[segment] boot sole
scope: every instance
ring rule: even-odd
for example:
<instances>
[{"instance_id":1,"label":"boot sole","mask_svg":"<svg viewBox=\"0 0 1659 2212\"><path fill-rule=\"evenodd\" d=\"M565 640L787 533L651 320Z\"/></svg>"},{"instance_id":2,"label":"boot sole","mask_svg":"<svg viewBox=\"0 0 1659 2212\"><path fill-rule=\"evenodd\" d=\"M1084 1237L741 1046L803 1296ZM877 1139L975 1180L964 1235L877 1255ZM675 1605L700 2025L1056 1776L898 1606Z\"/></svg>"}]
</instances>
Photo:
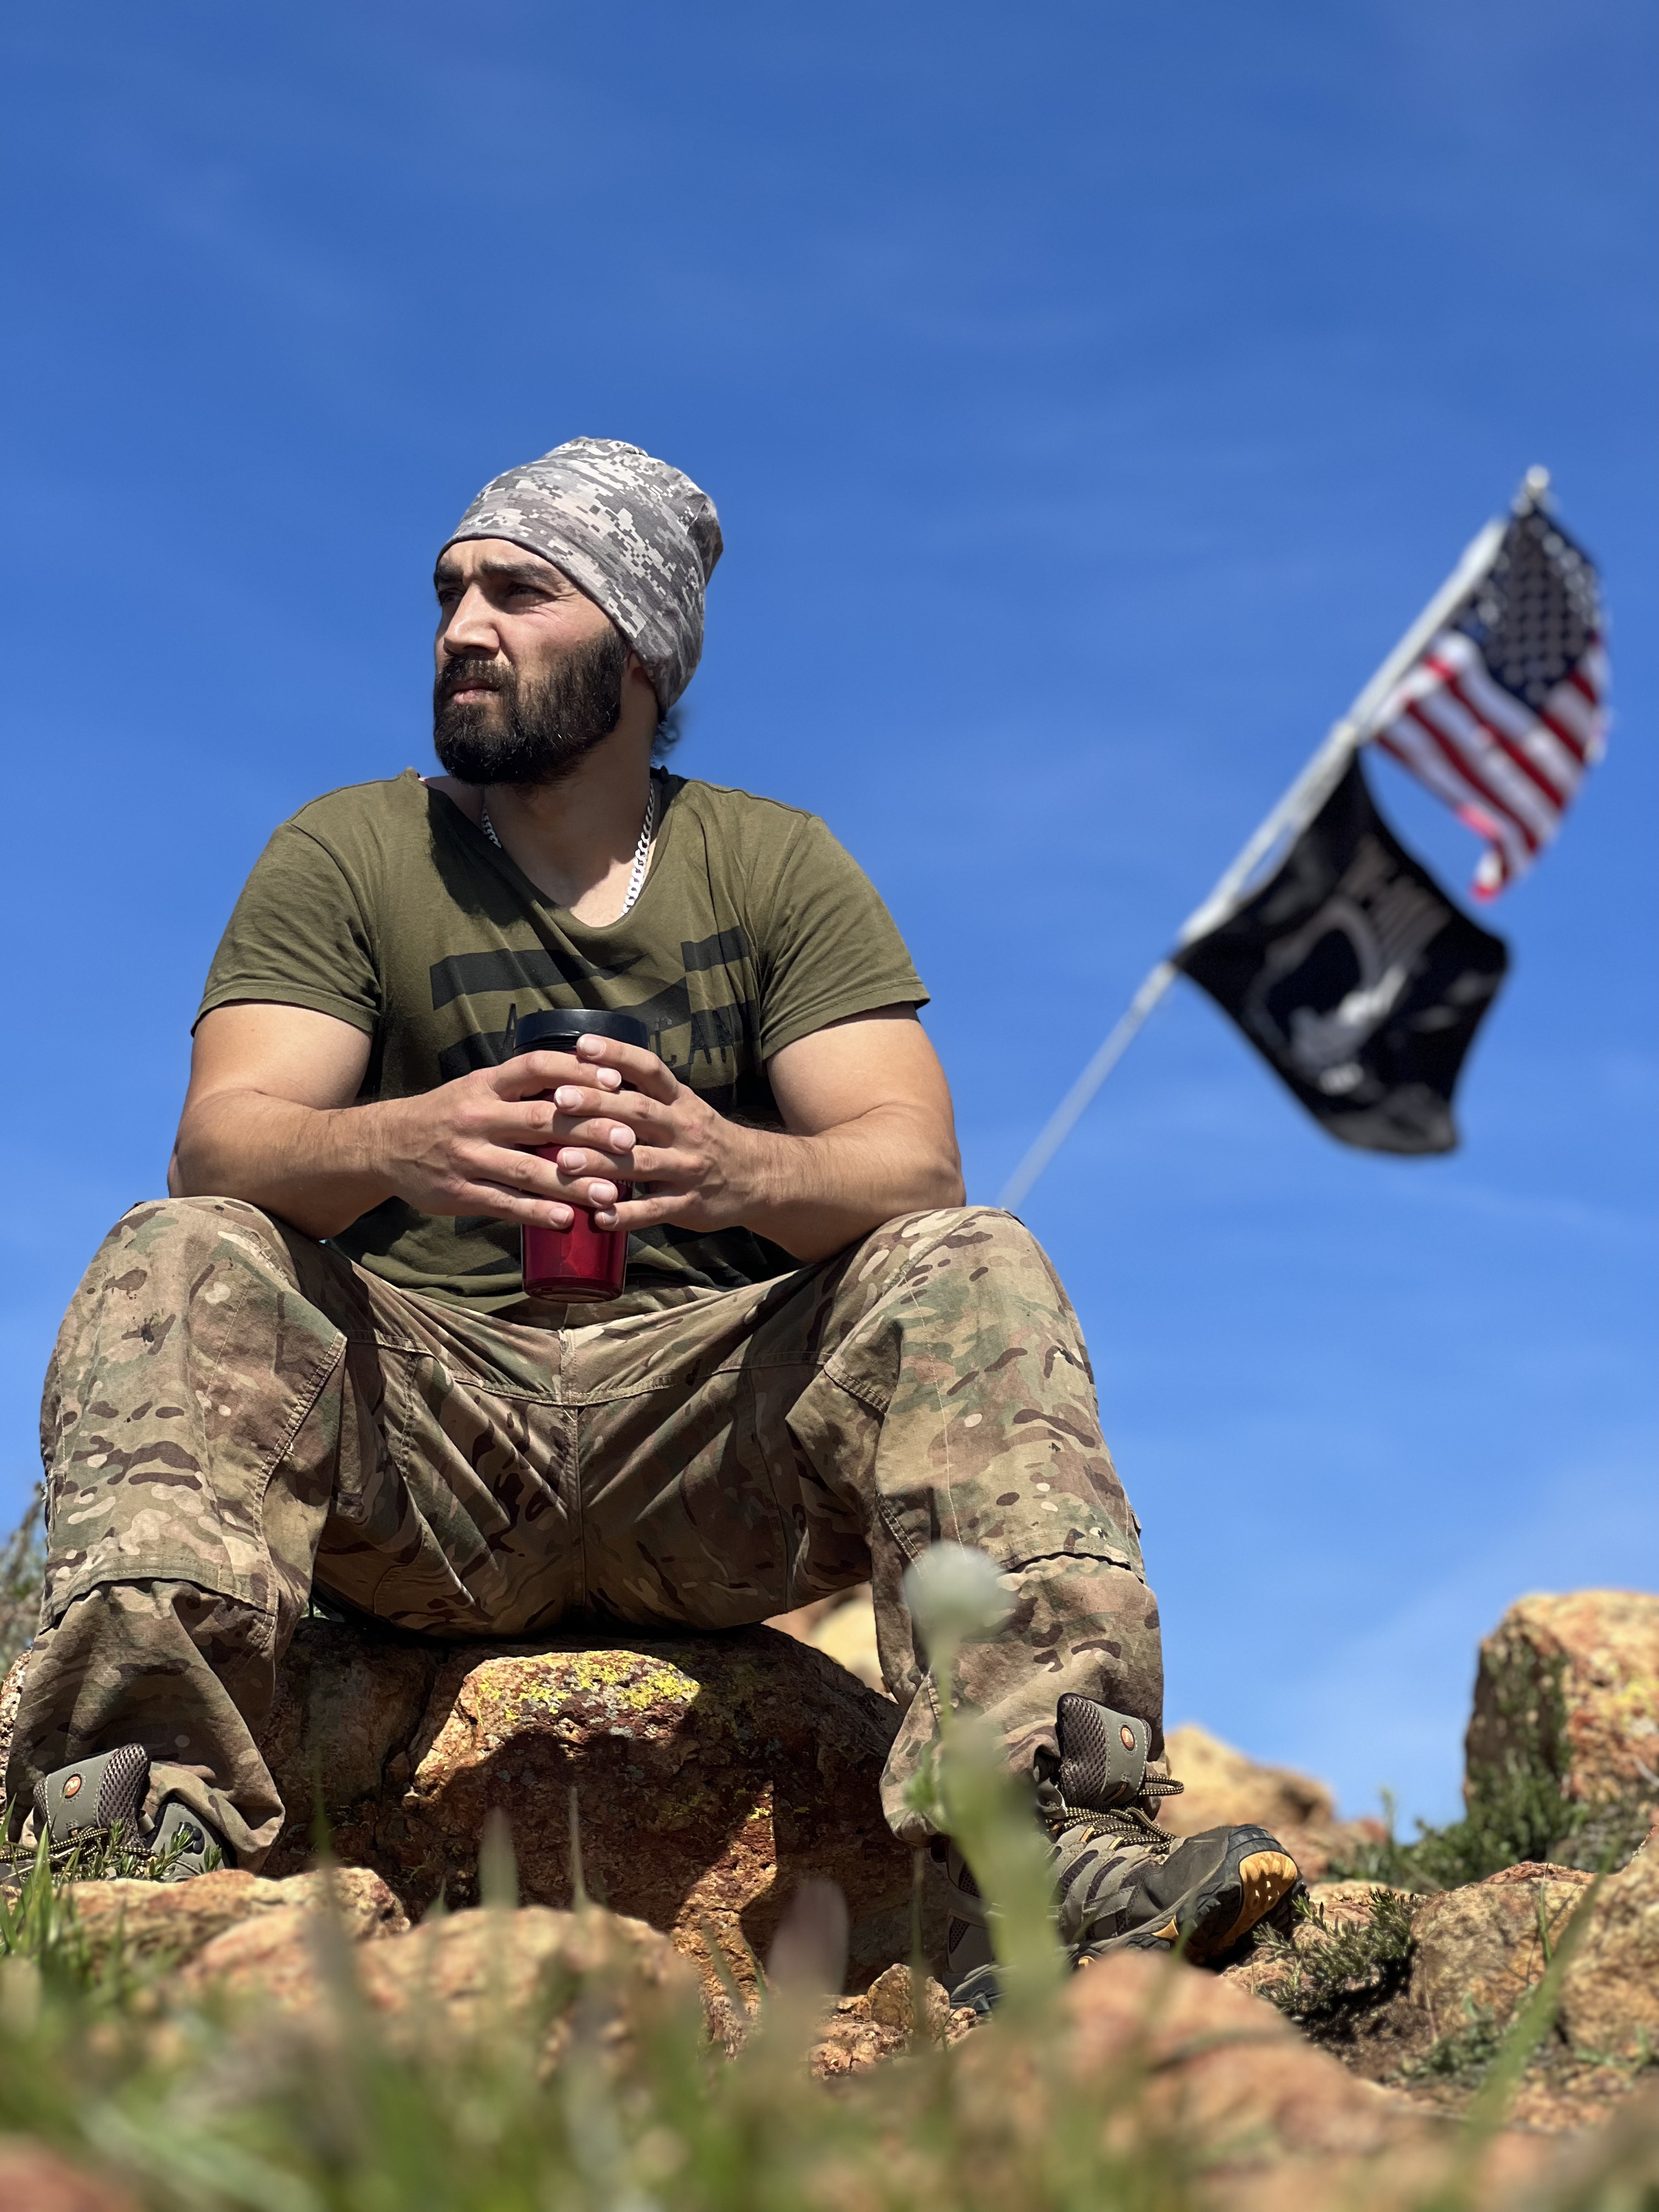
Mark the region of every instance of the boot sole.
<instances>
[{"instance_id":1,"label":"boot sole","mask_svg":"<svg viewBox=\"0 0 1659 2212\"><path fill-rule=\"evenodd\" d=\"M1206 1933L1189 1945L1188 1956L1199 1960L1228 1951L1265 1917L1291 1891L1299 1878L1298 1869L1289 1855L1279 1849L1261 1849L1242 1859L1236 1874L1241 1899L1237 1915L1224 1931L1213 1937Z\"/></svg>"},{"instance_id":2,"label":"boot sole","mask_svg":"<svg viewBox=\"0 0 1659 2212\"><path fill-rule=\"evenodd\" d=\"M1207 1915L1201 1902L1197 1918L1188 1924L1185 1957L1196 1965L1230 1951L1293 1889L1300 1877L1295 1861L1279 1847L1267 1846L1246 1854L1217 1896L1209 1900L1209 1914L1227 1911L1236 1894L1238 1900L1229 1922L1217 1929L1205 1924ZM1079 1969L1118 1948L1147 1948L1179 1943L1182 1932L1177 1917L1173 1915L1163 1925L1139 1928L1099 1946L1085 1950L1074 1961Z\"/></svg>"}]
</instances>

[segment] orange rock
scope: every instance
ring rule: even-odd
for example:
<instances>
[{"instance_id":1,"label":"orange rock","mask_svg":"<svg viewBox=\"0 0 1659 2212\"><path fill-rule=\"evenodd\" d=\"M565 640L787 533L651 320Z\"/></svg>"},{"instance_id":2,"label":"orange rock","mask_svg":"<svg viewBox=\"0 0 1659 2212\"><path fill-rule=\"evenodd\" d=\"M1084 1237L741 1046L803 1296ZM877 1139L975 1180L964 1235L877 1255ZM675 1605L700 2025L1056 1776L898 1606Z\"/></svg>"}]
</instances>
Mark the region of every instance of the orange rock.
<instances>
[{"instance_id":1,"label":"orange rock","mask_svg":"<svg viewBox=\"0 0 1659 2212\"><path fill-rule=\"evenodd\" d=\"M112 2181L89 2172L42 2144L21 2136L0 2137L0 2212L138 2212L137 2201Z\"/></svg>"},{"instance_id":2,"label":"orange rock","mask_svg":"<svg viewBox=\"0 0 1659 2212\"><path fill-rule=\"evenodd\" d=\"M1454 2151L1451 2133L1304 2042L1271 2006L1216 1977L1173 1960L1132 1953L1112 1954L1076 1977L1064 1996L1073 2033L1063 2069L1075 2095L1093 2099L1111 2136L1125 2155L1193 2160L1198 2170L1198 2201L1234 2212L1320 2212L1362 2204L1370 2212L1416 2204L1447 2177ZM1492 2144L1475 2173L1473 2203L1504 2208L1550 2155L1547 2139L1508 2135ZM999 2070L997 2037L974 2039L962 2054L965 2071Z\"/></svg>"},{"instance_id":3,"label":"orange rock","mask_svg":"<svg viewBox=\"0 0 1659 2212\"><path fill-rule=\"evenodd\" d=\"M1466 1770L1471 1789L1520 1768L1542 1768L1558 1778L1568 1796L1589 1805L1648 1793L1659 1801L1659 1595L1606 1590L1525 1597L1514 1605L1481 1646L1473 1714L1466 1741Z\"/></svg>"},{"instance_id":4,"label":"orange rock","mask_svg":"<svg viewBox=\"0 0 1659 2212\"><path fill-rule=\"evenodd\" d=\"M393 1942L369 1942L333 1966L314 1911L290 1910L234 1928L206 1946L174 1985L178 1995L199 2000L212 1993L264 2022L277 2010L299 2029L325 2037L349 2031L350 2010L331 2001L333 1980L344 1973L386 2028L394 2048L448 2051L477 2035L535 2033L544 2067L556 2065L568 2046L580 1984L583 2027L598 2048L616 2056L628 2045L647 2006L698 2007L697 1978L665 1936L641 1923L592 1908L574 1914L532 1906L516 1910L485 1909L437 1917Z\"/></svg>"},{"instance_id":5,"label":"orange rock","mask_svg":"<svg viewBox=\"0 0 1659 2212\"><path fill-rule=\"evenodd\" d=\"M238 1924L317 1911L331 1892L333 1909L354 1942L406 1931L410 1922L398 1899L379 1876L368 1869L342 1869L329 1875L315 1872L283 1880L261 1879L241 1870L223 1870L173 1884L134 1880L82 1881L68 1886L78 1923L95 1956L121 1942L129 1958L185 1963Z\"/></svg>"},{"instance_id":6,"label":"orange rock","mask_svg":"<svg viewBox=\"0 0 1659 2212\"><path fill-rule=\"evenodd\" d=\"M1588 1927L1566 1969L1562 1984L1560 2022L1574 2047L1624 2057L1659 2049L1659 1849L1650 1841L1621 1872L1605 1880L1592 1903Z\"/></svg>"},{"instance_id":7,"label":"orange rock","mask_svg":"<svg viewBox=\"0 0 1659 2212\"><path fill-rule=\"evenodd\" d=\"M392 1685L361 1698L349 1690L381 1648L351 1631L313 1620L301 1626L266 1736L288 1803L303 1809L311 1796L302 1765L326 1778L336 1850L343 1861L374 1868L416 1914L442 1893L453 1906L475 1899L479 1844L488 1812L499 1808L511 1827L522 1900L562 1909L572 1903L569 1794L575 1788L588 1891L617 1912L659 1928L718 1984L717 1965L748 1996L789 1895L811 1877L836 1882L849 1905L851 1980L856 1988L908 1951L912 1861L881 1818L878 1781L896 1723L896 1710L818 1652L764 1629L727 1636L628 1641L592 1650L573 1638L536 1648L471 1646L447 1656L394 1646ZM296 1814L269 1864L282 1874L307 1863L309 1820Z\"/></svg>"},{"instance_id":8,"label":"orange rock","mask_svg":"<svg viewBox=\"0 0 1659 2212\"><path fill-rule=\"evenodd\" d=\"M866 1583L773 1619L766 1625L823 1651L873 1690L886 1695L878 1647L872 1586Z\"/></svg>"},{"instance_id":9,"label":"orange rock","mask_svg":"<svg viewBox=\"0 0 1659 2212\"><path fill-rule=\"evenodd\" d=\"M1413 1954L1409 1989L1411 2000L1425 2014L1431 2036L1443 2037L1465 2027L1476 2008L1489 2014L1500 2025L1507 2022L1544 1973L1550 1954L1593 1879L1581 1870L1530 1863L1504 1870L1482 1881L1424 1899L1413 1921Z\"/></svg>"},{"instance_id":10,"label":"orange rock","mask_svg":"<svg viewBox=\"0 0 1659 2212\"><path fill-rule=\"evenodd\" d=\"M837 2000L810 2056L811 2071L820 2078L834 2078L865 2071L910 2051L914 2039L914 1993L909 1967L896 1964L878 1978L866 1992ZM969 2008L951 2008L946 1991L937 1981L924 1981L924 2014L928 2039L948 2045L959 2042L979 2025L979 2016Z\"/></svg>"}]
</instances>

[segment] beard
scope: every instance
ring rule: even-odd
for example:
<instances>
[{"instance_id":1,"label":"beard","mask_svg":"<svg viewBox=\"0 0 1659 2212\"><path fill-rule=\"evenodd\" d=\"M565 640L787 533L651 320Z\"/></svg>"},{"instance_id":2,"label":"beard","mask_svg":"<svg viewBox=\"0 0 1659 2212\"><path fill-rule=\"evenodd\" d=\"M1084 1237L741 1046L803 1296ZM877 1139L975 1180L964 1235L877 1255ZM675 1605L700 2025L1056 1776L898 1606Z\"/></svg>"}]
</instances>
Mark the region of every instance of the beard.
<instances>
[{"instance_id":1,"label":"beard","mask_svg":"<svg viewBox=\"0 0 1659 2212\"><path fill-rule=\"evenodd\" d=\"M461 657L448 662L438 675L434 690L434 746L441 768L464 783L527 786L551 784L567 776L618 726L629 647L612 624L599 636L566 653L539 681L526 682L507 660ZM460 702L453 696L459 688L484 684L495 695L488 700Z\"/></svg>"}]
</instances>

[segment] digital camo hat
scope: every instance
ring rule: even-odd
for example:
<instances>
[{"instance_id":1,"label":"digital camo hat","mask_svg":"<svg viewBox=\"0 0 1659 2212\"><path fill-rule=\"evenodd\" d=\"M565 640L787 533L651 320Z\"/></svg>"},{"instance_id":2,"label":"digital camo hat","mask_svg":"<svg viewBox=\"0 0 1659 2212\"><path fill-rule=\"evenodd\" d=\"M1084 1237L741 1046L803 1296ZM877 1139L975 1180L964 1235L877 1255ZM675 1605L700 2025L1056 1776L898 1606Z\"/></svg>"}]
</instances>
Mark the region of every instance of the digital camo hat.
<instances>
[{"instance_id":1,"label":"digital camo hat","mask_svg":"<svg viewBox=\"0 0 1659 2212\"><path fill-rule=\"evenodd\" d=\"M471 504L447 542L495 537L528 549L548 560L605 611L645 665L665 714L684 691L701 659L705 587L722 550L722 534L714 502L683 472L622 441L584 437L568 441L536 460L507 471L489 483Z\"/></svg>"}]
</instances>

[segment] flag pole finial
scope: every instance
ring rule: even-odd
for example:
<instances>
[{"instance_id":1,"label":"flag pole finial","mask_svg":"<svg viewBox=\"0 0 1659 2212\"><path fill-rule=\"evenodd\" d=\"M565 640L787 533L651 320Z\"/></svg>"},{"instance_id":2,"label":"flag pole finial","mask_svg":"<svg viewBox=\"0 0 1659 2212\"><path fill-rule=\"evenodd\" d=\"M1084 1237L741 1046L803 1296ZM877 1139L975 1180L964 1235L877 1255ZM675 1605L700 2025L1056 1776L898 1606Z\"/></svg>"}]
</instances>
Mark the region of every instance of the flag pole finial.
<instances>
[{"instance_id":1,"label":"flag pole finial","mask_svg":"<svg viewBox=\"0 0 1659 2212\"><path fill-rule=\"evenodd\" d=\"M1514 505L1518 512L1528 507L1540 507L1544 504L1551 483L1550 471L1541 465L1534 465L1528 469Z\"/></svg>"}]
</instances>

